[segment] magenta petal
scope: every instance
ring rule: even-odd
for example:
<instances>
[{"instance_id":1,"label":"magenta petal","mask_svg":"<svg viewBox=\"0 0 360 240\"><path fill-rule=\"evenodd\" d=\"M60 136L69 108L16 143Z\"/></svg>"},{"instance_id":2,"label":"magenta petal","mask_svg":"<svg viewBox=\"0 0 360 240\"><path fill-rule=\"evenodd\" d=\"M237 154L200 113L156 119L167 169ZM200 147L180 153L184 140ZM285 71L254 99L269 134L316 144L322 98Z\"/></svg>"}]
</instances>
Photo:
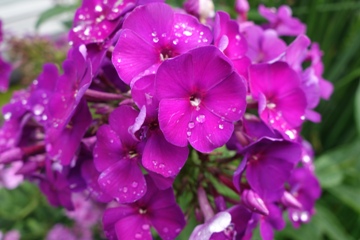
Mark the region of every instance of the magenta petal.
<instances>
[{"instance_id":1,"label":"magenta petal","mask_svg":"<svg viewBox=\"0 0 360 240\"><path fill-rule=\"evenodd\" d=\"M138 142L134 139L133 135L130 131L130 127L134 125L139 114L140 113L131 107L132 106L126 105L121 105L112 112L109 117L109 123L112 129L116 132L124 146L135 146Z\"/></svg>"},{"instance_id":2,"label":"magenta petal","mask_svg":"<svg viewBox=\"0 0 360 240\"><path fill-rule=\"evenodd\" d=\"M151 178L155 184L158 189L163 190L170 188L173 184L175 179L175 176L170 177L166 178L159 174L149 171L148 173Z\"/></svg>"},{"instance_id":3,"label":"magenta petal","mask_svg":"<svg viewBox=\"0 0 360 240\"><path fill-rule=\"evenodd\" d=\"M145 194L146 190L146 184L145 179L141 170L135 159L123 159L111 166L101 173L98 180L100 187L107 193L115 198L118 202L123 203L129 203L134 202L139 199Z\"/></svg>"},{"instance_id":4,"label":"magenta petal","mask_svg":"<svg viewBox=\"0 0 360 240\"><path fill-rule=\"evenodd\" d=\"M11 64L4 61L0 55L0 92L6 92L8 89L10 81L10 77L12 70L12 66Z\"/></svg>"},{"instance_id":5,"label":"magenta petal","mask_svg":"<svg viewBox=\"0 0 360 240\"><path fill-rule=\"evenodd\" d=\"M188 98L191 90L191 86L194 80L193 71L193 62L192 55L188 54L185 54L170 60L164 62L159 68L157 73L155 82L156 94L157 98L160 100L164 98Z\"/></svg>"},{"instance_id":6,"label":"magenta petal","mask_svg":"<svg viewBox=\"0 0 360 240\"><path fill-rule=\"evenodd\" d=\"M119 39L114 49L112 57L112 61L120 77L126 84L130 84L133 79L139 75L146 74L150 74L152 69L160 63L160 54L153 45L147 42L143 39L136 33L127 29L123 29L120 34Z\"/></svg>"},{"instance_id":7,"label":"magenta petal","mask_svg":"<svg viewBox=\"0 0 360 240\"><path fill-rule=\"evenodd\" d=\"M246 106L246 89L244 80L236 73L234 71L233 73L213 88L209 90L204 100L204 104L206 108L218 116L223 118L230 122L234 122L240 120L241 116L244 114Z\"/></svg>"},{"instance_id":8,"label":"magenta petal","mask_svg":"<svg viewBox=\"0 0 360 240\"><path fill-rule=\"evenodd\" d=\"M188 99L164 99L160 101L159 110L159 122L160 128L164 134L167 141L179 147L183 147L187 146L187 129L191 119L191 106Z\"/></svg>"},{"instance_id":9,"label":"magenta petal","mask_svg":"<svg viewBox=\"0 0 360 240\"><path fill-rule=\"evenodd\" d=\"M98 129L97 136L97 142L94 148L94 162L95 166L98 171L103 171L123 158L124 158L124 154L122 151L123 147L119 138L117 134L113 131L109 125L103 125Z\"/></svg>"},{"instance_id":10,"label":"magenta petal","mask_svg":"<svg viewBox=\"0 0 360 240\"><path fill-rule=\"evenodd\" d=\"M109 208L105 210L103 216L102 220L104 231L105 234L108 239L113 239L111 240L117 239L115 229L115 225L119 218L124 218L128 216L135 215L137 214L137 209L126 205L120 205L120 206L113 208Z\"/></svg>"},{"instance_id":11,"label":"magenta petal","mask_svg":"<svg viewBox=\"0 0 360 240\"><path fill-rule=\"evenodd\" d=\"M216 148L220 147L226 143L230 138L234 130L234 126L232 122L228 122L212 113L209 110L205 109L204 110L200 109L201 110L193 112L192 118L187 127L187 134L189 142L195 149L201 152L210 152Z\"/></svg>"},{"instance_id":12,"label":"magenta petal","mask_svg":"<svg viewBox=\"0 0 360 240\"><path fill-rule=\"evenodd\" d=\"M150 226L146 217L142 217L139 213L138 215L130 215L126 217L122 218L116 222L115 227L115 228L117 239L138 239L151 240L153 239L151 234L150 227Z\"/></svg>"},{"instance_id":13,"label":"magenta petal","mask_svg":"<svg viewBox=\"0 0 360 240\"><path fill-rule=\"evenodd\" d=\"M144 40L149 43L155 43L159 44L163 43L164 39L163 34L167 34L171 31L173 23L173 19L174 15L172 8L168 5L163 3L151 3L137 8L126 18L122 28L131 30L135 32ZM138 23L141 22L141 24Z\"/></svg>"},{"instance_id":14,"label":"magenta petal","mask_svg":"<svg viewBox=\"0 0 360 240\"><path fill-rule=\"evenodd\" d=\"M260 222L260 233L263 240L273 240L274 238L274 232L271 226L267 221L263 220L261 221Z\"/></svg>"},{"instance_id":15,"label":"magenta petal","mask_svg":"<svg viewBox=\"0 0 360 240\"><path fill-rule=\"evenodd\" d=\"M167 240L175 239L179 234L185 225L186 223L184 216L179 206L175 205L170 207L158 209L153 213L151 221L154 227L155 228L162 239L169 239Z\"/></svg>"},{"instance_id":16,"label":"magenta petal","mask_svg":"<svg viewBox=\"0 0 360 240\"><path fill-rule=\"evenodd\" d=\"M175 52L182 53L186 52L191 49L211 44L212 40L212 34L210 30L207 26L200 24L198 20L192 16L186 14L178 13L174 13L174 21L175 25L172 29L171 37L167 40L171 41L172 47L174 48Z\"/></svg>"},{"instance_id":17,"label":"magenta petal","mask_svg":"<svg viewBox=\"0 0 360 240\"><path fill-rule=\"evenodd\" d=\"M188 147L178 147L167 142L160 130L157 130L152 132L149 138L146 143L143 154L142 161L144 167L151 171L159 174L166 177L176 176L179 172L185 163L187 159L189 152Z\"/></svg>"}]
</instances>

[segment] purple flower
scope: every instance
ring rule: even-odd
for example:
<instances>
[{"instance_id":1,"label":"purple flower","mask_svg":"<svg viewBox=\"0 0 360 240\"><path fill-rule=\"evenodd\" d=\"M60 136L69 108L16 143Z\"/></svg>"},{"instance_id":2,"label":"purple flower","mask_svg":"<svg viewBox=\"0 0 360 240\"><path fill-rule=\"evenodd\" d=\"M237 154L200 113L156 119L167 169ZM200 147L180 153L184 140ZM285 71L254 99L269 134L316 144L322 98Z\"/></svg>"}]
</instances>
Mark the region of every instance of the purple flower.
<instances>
[{"instance_id":1,"label":"purple flower","mask_svg":"<svg viewBox=\"0 0 360 240\"><path fill-rule=\"evenodd\" d=\"M219 212L214 216L203 224L196 226L191 235L190 236L189 240L209 240L212 234L224 231L230 224L231 222L231 215L227 212Z\"/></svg>"},{"instance_id":2,"label":"purple flower","mask_svg":"<svg viewBox=\"0 0 360 240\"><path fill-rule=\"evenodd\" d=\"M286 49L286 44L283 40L279 38L275 31L271 29L264 30L256 25L251 25L246 27L243 31L243 35L247 38L248 47L247 56L251 59L253 63L267 62L276 58L280 56Z\"/></svg>"},{"instance_id":3,"label":"purple flower","mask_svg":"<svg viewBox=\"0 0 360 240\"><path fill-rule=\"evenodd\" d=\"M22 183L24 179L23 175L19 174L17 174L17 172L23 165L24 164L20 161L16 161L6 165L0 164L0 188L4 187L8 189L13 189L20 185L20 183Z\"/></svg>"},{"instance_id":4,"label":"purple flower","mask_svg":"<svg viewBox=\"0 0 360 240\"><path fill-rule=\"evenodd\" d=\"M12 65L9 63L3 60L0 55L0 92L6 92L8 89L10 80L10 76L12 71Z\"/></svg>"},{"instance_id":5,"label":"purple flower","mask_svg":"<svg viewBox=\"0 0 360 240\"><path fill-rule=\"evenodd\" d=\"M110 239L152 239L150 229L152 225L155 228L161 239L175 239L186 224L184 216L180 208L176 203L172 188L161 190L157 189L151 178L147 175L145 176L148 189L144 197L137 201L131 204L123 205L113 208L108 208L105 212L103 218L103 223L106 237Z\"/></svg>"},{"instance_id":6,"label":"purple flower","mask_svg":"<svg viewBox=\"0 0 360 240\"><path fill-rule=\"evenodd\" d=\"M313 215L315 211L314 210L315 201L319 198L321 194L321 190L320 185L317 179L311 171L307 168L296 168L293 172L289 180L290 188L290 192L301 205L301 209L293 207L289 208L289 217L294 227L299 227L301 223L306 223L310 221L311 215Z\"/></svg>"},{"instance_id":7,"label":"purple flower","mask_svg":"<svg viewBox=\"0 0 360 240\"><path fill-rule=\"evenodd\" d=\"M295 36L300 34L304 34L306 30L306 26L298 19L292 17L292 12L290 7L285 5L280 6L278 10L276 12L276 9L272 8L267 8L263 5L260 5L258 10L261 15L269 21L269 24L264 26L267 28L271 28L275 30L281 36Z\"/></svg>"},{"instance_id":8,"label":"purple flower","mask_svg":"<svg viewBox=\"0 0 360 240\"><path fill-rule=\"evenodd\" d=\"M103 191L111 196L121 203L134 202L143 196L146 191L146 182L140 167L140 163L142 151L142 147L137 139L129 132L129 128L134 124L138 116L138 112L129 106L125 105L121 105L110 114L109 121L109 125L104 125L100 127L97 133L97 142L94 148L94 160L95 166L101 173L98 180L100 186Z\"/></svg>"},{"instance_id":9,"label":"purple flower","mask_svg":"<svg viewBox=\"0 0 360 240\"><path fill-rule=\"evenodd\" d=\"M247 14L250 9L250 7L248 1L249 0L236 0L235 3L235 9L238 14L238 21L241 22L245 22L247 19Z\"/></svg>"},{"instance_id":10,"label":"purple flower","mask_svg":"<svg viewBox=\"0 0 360 240\"><path fill-rule=\"evenodd\" d=\"M121 79L128 84L135 78L150 74L155 73L158 67L165 59L172 58L189 50L197 47L209 45L212 41L212 34L208 27L200 24L197 19L189 15L174 12L169 5L161 3L152 3L147 5L137 7L126 19L123 24L123 30L121 30L120 36L113 53L112 61Z\"/></svg>"},{"instance_id":11,"label":"purple flower","mask_svg":"<svg viewBox=\"0 0 360 240\"><path fill-rule=\"evenodd\" d=\"M252 65L249 69L250 90L254 99L258 100L259 105L258 109L261 119L271 127L281 132L284 137L293 140L297 138L297 131L294 129L301 125L305 118L306 100L305 95L300 86L300 79L296 72L289 67L289 65L283 62L276 62L272 64L262 64Z\"/></svg>"},{"instance_id":12,"label":"purple flower","mask_svg":"<svg viewBox=\"0 0 360 240\"><path fill-rule=\"evenodd\" d=\"M137 0L126 0L122 1L110 0L85 0L80 8L76 12L74 19L73 27L69 34L69 39L72 43L76 45L80 44L97 43L101 43L111 35L115 31L119 24L121 19L119 17L124 14L128 11L135 7Z\"/></svg>"},{"instance_id":13,"label":"purple flower","mask_svg":"<svg viewBox=\"0 0 360 240\"><path fill-rule=\"evenodd\" d=\"M214 10L214 4L212 0L186 0L184 4L184 9L187 13L191 14L196 17L200 20L200 22L205 24L208 19L214 17L215 13Z\"/></svg>"},{"instance_id":14,"label":"purple flower","mask_svg":"<svg viewBox=\"0 0 360 240\"><path fill-rule=\"evenodd\" d=\"M143 141L144 147L142 159L142 163L145 168L164 177L175 177L186 162L189 152L188 147L179 147L172 144L167 141L159 127L158 116L158 110L159 102L156 97L154 83L155 79L155 75L148 75L135 82L135 83L132 89L132 95L135 102L142 111L146 111L146 115L143 122L141 128L133 130L139 131L134 134L139 134L140 139Z\"/></svg>"},{"instance_id":15,"label":"purple flower","mask_svg":"<svg viewBox=\"0 0 360 240\"><path fill-rule=\"evenodd\" d=\"M243 173L246 169L246 178L252 190L255 191L264 202L268 202L280 199L284 191L284 184L289 178L292 170L301 158L301 148L299 144L288 141L275 140L265 138L247 148L245 152L245 157L235 172L233 181L236 188L241 192L240 184Z\"/></svg>"},{"instance_id":16,"label":"purple flower","mask_svg":"<svg viewBox=\"0 0 360 240\"><path fill-rule=\"evenodd\" d=\"M236 73L235 73L231 64L225 56L216 48L211 46L194 49L176 58L167 61L162 64L158 71L155 84L157 91L157 97L160 101L159 110L159 121L160 127L167 141L178 146L186 146L188 141L196 150L203 152L210 152L216 148L225 144L229 139L234 129L234 122L239 120L244 113L246 102L245 98L246 90L243 79Z\"/></svg>"}]
</instances>

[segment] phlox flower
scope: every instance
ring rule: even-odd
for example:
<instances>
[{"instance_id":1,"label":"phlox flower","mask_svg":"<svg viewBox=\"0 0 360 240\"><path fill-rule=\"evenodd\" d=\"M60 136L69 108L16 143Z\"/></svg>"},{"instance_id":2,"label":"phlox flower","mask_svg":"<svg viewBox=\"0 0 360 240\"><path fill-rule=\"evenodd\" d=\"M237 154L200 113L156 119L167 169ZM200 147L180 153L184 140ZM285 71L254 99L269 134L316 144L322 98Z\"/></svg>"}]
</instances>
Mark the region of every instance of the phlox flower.
<instances>
[{"instance_id":1,"label":"phlox flower","mask_svg":"<svg viewBox=\"0 0 360 240\"><path fill-rule=\"evenodd\" d=\"M142 147L137 139L133 138L133 135L129 132L129 128L133 125L138 115L137 111L129 106L123 105L113 111L109 117L109 125L102 125L97 132L97 141L93 151L94 153L94 163L97 170L101 173L98 180L101 189L121 203L133 202L144 196L146 189L146 182L140 167L141 161Z\"/></svg>"},{"instance_id":2,"label":"phlox flower","mask_svg":"<svg viewBox=\"0 0 360 240\"><path fill-rule=\"evenodd\" d=\"M189 15L175 12L170 6L162 3L153 3L137 7L125 20L122 27L118 41L113 52L112 61L121 79L128 84L135 78L141 76L155 73L160 64L166 59L171 58L197 47L209 45L212 41L212 35L209 28L199 23L197 19Z\"/></svg>"},{"instance_id":3,"label":"phlox flower","mask_svg":"<svg viewBox=\"0 0 360 240\"><path fill-rule=\"evenodd\" d=\"M280 6L278 10L271 8L267 8L263 5L260 5L258 10L261 15L269 21L269 24L265 25L266 28L271 28L275 30L281 36L295 36L299 34L304 34L306 30L306 26L298 19L292 17L292 12L290 7L285 5Z\"/></svg>"},{"instance_id":4,"label":"phlox flower","mask_svg":"<svg viewBox=\"0 0 360 240\"><path fill-rule=\"evenodd\" d=\"M176 203L172 187L165 190L159 190L151 178L147 174L145 177L148 189L144 197L133 203L125 205L123 204L116 207L106 209L103 216L103 223L106 237L109 239L139 239L148 240L152 239L151 232L151 227L155 228L161 239L168 240L175 239L186 224L184 216L180 208Z\"/></svg>"},{"instance_id":5,"label":"phlox flower","mask_svg":"<svg viewBox=\"0 0 360 240\"><path fill-rule=\"evenodd\" d=\"M188 142L197 150L203 152L210 152L216 148L225 144L229 139L234 129L234 122L239 120L244 113L246 102L245 98L246 92L244 81L233 69L232 65L226 57L215 47L210 46L195 49L175 58L164 62L160 67L157 74L155 83L156 89L156 95L160 102L159 107L159 125L167 141L177 146L186 146Z\"/></svg>"},{"instance_id":6,"label":"phlox flower","mask_svg":"<svg viewBox=\"0 0 360 240\"><path fill-rule=\"evenodd\" d=\"M294 129L301 125L305 119L305 111L307 103L305 95L300 85L301 81L297 73L285 62L276 62L272 64L260 64L249 66L249 80L251 93L254 99L258 100L258 111L261 118L270 127L277 130L282 133L285 138L293 140L297 138L297 131Z\"/></svg>"}]
</instances>

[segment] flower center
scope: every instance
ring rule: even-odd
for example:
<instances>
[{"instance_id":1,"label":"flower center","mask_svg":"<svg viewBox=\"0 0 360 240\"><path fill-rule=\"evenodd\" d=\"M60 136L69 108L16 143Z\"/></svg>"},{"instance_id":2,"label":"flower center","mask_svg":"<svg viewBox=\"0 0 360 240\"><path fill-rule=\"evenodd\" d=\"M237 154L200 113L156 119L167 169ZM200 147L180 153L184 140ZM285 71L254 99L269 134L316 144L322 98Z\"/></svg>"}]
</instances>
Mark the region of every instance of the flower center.
<instances>
[{"instance_id":1,"label":"flower center","mask_svg":"<svg viewBox=\"0 0 360 240\"><path fill-rule=\"evenodd\" d=\"M139 211L140 214L146 214L147 213L147 209L140 208Z\"/></svg>"},{"instance_id":2,"label":"flower center","mask_svg":"<svg viewBox=\"0 0 360 240\"><path fill-rule=\"evenodd\" d=\"M197 107L200 105L201 101L201 99L195 96L191 96L190 98L190 102L192 106Z\"/></svg>"}]
</instances>

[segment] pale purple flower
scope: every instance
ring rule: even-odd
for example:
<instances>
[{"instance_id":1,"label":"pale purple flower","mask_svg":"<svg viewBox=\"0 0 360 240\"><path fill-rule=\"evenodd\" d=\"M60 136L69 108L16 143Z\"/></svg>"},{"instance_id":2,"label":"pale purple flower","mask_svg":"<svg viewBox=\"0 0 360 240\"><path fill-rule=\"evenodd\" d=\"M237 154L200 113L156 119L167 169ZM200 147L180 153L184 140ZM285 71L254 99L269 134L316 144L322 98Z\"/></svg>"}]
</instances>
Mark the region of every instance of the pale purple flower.
<instances>
[{"instance_id":1,"label":"pale purple flower","mask_svg":"<svg viewBox=\"0 0 360 240\"><path fill-rule=\"evenodd\" d=\"M297 73L285 62L276 62L272 64L262 64L252 65L249 69L249 77L251 93L254 99L258 100L258 109L261 119L271 127L282 133L285 138L293 140L296 139L298 134L296 128L300 126L305 119L306 99L305 95L300 85L300 79Z\"/></svg>"},{"instance_id":2,"label":"pale purple flower","mask_svg":"<svg viewBox=\"0 0 360 240\"><path fill-rule=\"evenodd\" d=\"M280 56L286 49L286 44L277 34L274 30L270 29L265 30L256 25L253 24L248 26L243 29L243 35L246 37L248 45L248 50L246 55L250 58L253 63L257 63L268 62Z\"/></svg>"},{"instance_id":3,"label":"pale purple flower","mask_svg":"<svg viewBox=\"0 0 360 240\"><path fill-rule=\"evenodd\" d=\"M8 189L13 189L17 187L22 183L24 179L23 175L19 174L17 174L17 172L23 165L22 161L16 161L6 165L0 164L0 188L4 187Z\"/></svg>"},{"instance_id":4,"label":"pale purple flower","mask_svg":"<svg viewBox=\"0 0 360 240\"><path fill-rule=\"evenodd\" d=\"M0 57L0 92L6 92L8 89L10 80L10 76L12 71L12 65L9 63L3 60L1 56Z\"/></svg>"},{"instance_id":5,"label":"pale purple flower","mask_svg":"<svg viewBox=\"0 0 360 240\"><path fill-rule=\"evenodd\" d=\"M103 218L103 223L106 237L109 239L143 239L145 240L152 239L150 227L154 227L161 238L165 240L175 239L184 227L186 223L185 218L180 208L176 203L172 187L165 190L158 190L151 178L147 175L145 176L148 189L144 197L131 204L124 205L120 205L114 208L108 208L105 212Z\"/></svg>"},{"instance_id":6,"label":"pale purple flower","mask_svg":"<svg viewBox=\"0 0 360 240\"><path fill-rule=\"evenodd\" d=\"M45 239L48 240L64 240L62 239L71 240L78 240L77 236L74 233L71 229L61 224L55 224L57 225L53 226L47 234L47 235Z\"/></svg>"},{"instance_id":7,"label":"pale purple flower","mask_svg":"<svg viewBox=\"0 0 360 240\"><path fill-rule=\"evenodd\" d=\"M235 9L238 14L238 20L239 22L243 22L247 20L247 14L250 9L250 7L248 1L249 0L236 0L235 3Z\"/></svg>"},{"instance_id":8,"label":"pale purple flower","mask_svg":"<svg viewBox=\"0 0 360 240\"><path fill-rule=\"evenodd\" d=\"M211 18L215 16L214 5L213 1L211 0L186 0L184 4L184 8L186 12L193 15L199 19L201 23L206 23L207 19Z\"/></svg>"},{"instance_id":9,"label":"pale purple flower","mask_svg":"<svg viewBox=\"0 0 360 240\"><path fill-rule=\"evenodd\" d=\"M304 34L306 30L306 27L299 19L292 17L292 12L290 7L285 5L280 6L278 10L274 8L266 8L264 5L260 5L258 10L261 15L269 21L269 24L264 26L267 28L271 28L275 30L281 36L295 36L300 34Z\"/></svg>"},{"instance_id":10,"label":"pale purple flower","mask_svg":"<svg viewBox=\"0 0 360 240\"><path fill-rule=\"evenodd\" d=\"M7 232L3 235L1 231L0 232L0 239L3 240L19 240L21 239L21 235L19 231L17 230L11 230Z\"/></svg>"},{"instance_id":11,"label":"pale purple flower","mask_svg":"<svg viewBox=\"0 0 360 240\"><path fill-rule=\"evenodd\" d=\"M209 28L199 23L197 19L192 16L185 14L177 13L168 5L161 3L153 3L146 5L137 7L125 20L117 43L113 52L112 61L121 79L129 85L132 80L142 76L155 73L160 64L165 60L176 56L197 47L209 45L212 41L212 35Z\"/></svg>"},{"instance_id":12,"label":"pale purple flower","mask_svg":"<svg viewBox=\"0 0 360 240\"><path fill-rule=\"evenodd\" d=\"M189 240L209 240L212 234L214 233L218 233L223 231L230 225L232 218L231 220L231 215L227 212L219 212L210 219L208 220L203 224L196 226L189 238Z\"/></svg>"}]
</instances>

